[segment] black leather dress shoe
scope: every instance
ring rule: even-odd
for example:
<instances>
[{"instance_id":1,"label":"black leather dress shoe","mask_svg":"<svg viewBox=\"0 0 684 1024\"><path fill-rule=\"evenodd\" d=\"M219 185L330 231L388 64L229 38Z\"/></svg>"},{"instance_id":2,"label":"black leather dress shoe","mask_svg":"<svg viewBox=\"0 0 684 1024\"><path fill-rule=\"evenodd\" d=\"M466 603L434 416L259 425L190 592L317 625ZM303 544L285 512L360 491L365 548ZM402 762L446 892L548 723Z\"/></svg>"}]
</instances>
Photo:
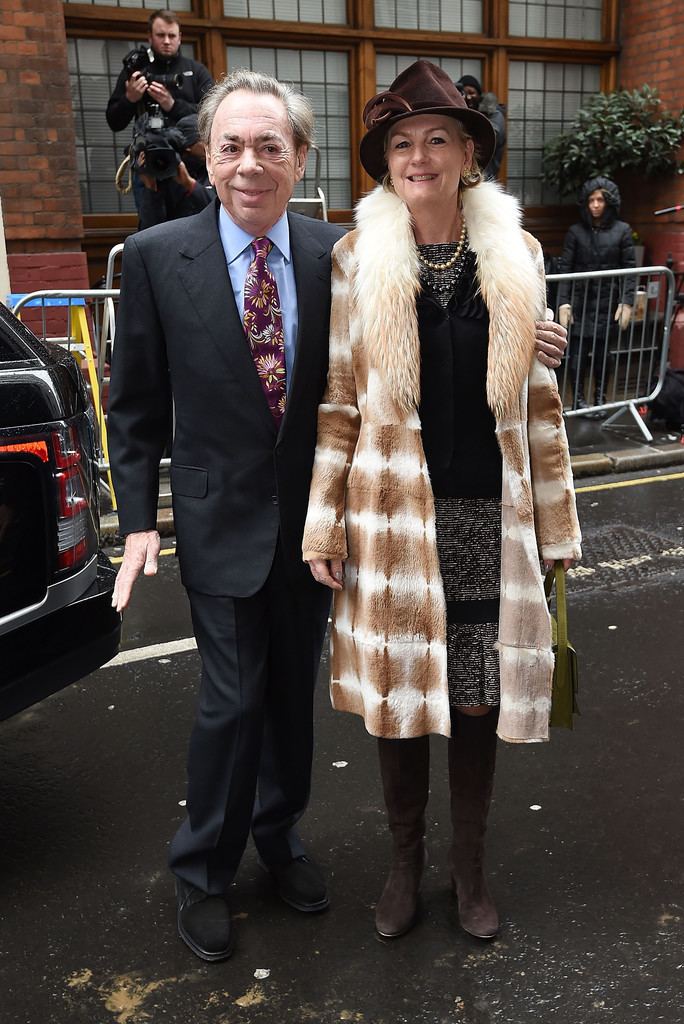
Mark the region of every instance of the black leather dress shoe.
<instances>
[{"instance_id":1,"label":"black leather dress shoe","mask_svg":"<svg viewBox=\"0 0 684 1024\"><path fill-rule=\"evenodd\" d=\"M267 865L266 869L274 878L279 896L290 906L302 912L319 912L328 908L329 904L325 881L318 867L307 857L302 855L283 865Z\"/></svg>"},{"instance_id":2,"label":"black leather dress shoe","mask_svg":"<svg viewBox=\"0 0 684 1024\"><path fill-rule=\"evenodd\" d=\"M176 878L177 909L177 924L180 937L193 952L201 959L212 962L224 960L230 957L233 949L233 937L230 910L226 897L222 895L209 895L198 889L181 879Z\"/></svg>"}]
</instances>

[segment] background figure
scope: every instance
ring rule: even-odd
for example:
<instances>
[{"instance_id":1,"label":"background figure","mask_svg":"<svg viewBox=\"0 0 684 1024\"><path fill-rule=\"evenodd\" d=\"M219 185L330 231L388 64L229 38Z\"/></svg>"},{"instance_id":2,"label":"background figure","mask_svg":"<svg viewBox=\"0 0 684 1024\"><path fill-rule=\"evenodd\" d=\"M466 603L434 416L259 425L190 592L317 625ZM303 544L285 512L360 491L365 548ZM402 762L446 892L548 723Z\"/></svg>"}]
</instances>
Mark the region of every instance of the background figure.
<instances>
[{"instance_id":1,"label":"background figure","mask_svg":"<svg viewBox=\"0 0 684 1024\"><path fill-rule=\"evenodd\" d=\"M464 75L456 82L456 86L463 95L469 108L478 110L489 119L496 134L496 141L493 155L483 170L486 180L495 179L498 175L503 157L506 139L505 107L498 102L496 94L492 92L483 93L480 83L473 75Z\"/></svg>"},{"instance_id":2,"label":"background figure","mask_svg":"<svg viewBox=\"0 0 684 1024\"><path fill-rule=\"evenodd\" d=\"M185 116L196 112L202 98L214 83L207 68L199 62L181 55L181 31L177 16L167 9L151 12L148 22L148 56L150 61L144 69L131 72L125 67L120 74L107 106L106 119L112 131L119 132L126 128L134 118L145 112L152 102L159 105L171 125ZM155 80L167 75L166 83Z\"/></svg>"},{"instance_id":3,"label":"background figure","mask_svg":"<svg viewBox=\"0 0 684 1024\"><path fill-rule=\"evenodd\" d=\"M429 733L450 736L448 777L452 815L451 876L462 928L481 939L495 936L499 919L483 873L484 839L494 778L497 735L517 743L548 740L552 671L551 631L539 560L579 558L579 536L570 463L555 377L535 359L535 323L545 316L543 261L540 243L521 230L518 203L495 183L482 181L479 162L486 166L496 140L489 120L470 108L443 70L421 59L366 105L360 155L365 171L383 183L358 204L355 230L333 249L333 295L328 383L319 412L318 439L303 548L315 579L336 591L331 641L331 691L334 707L359 714L378 743L382 783L393 847L391 868L375 914L377 932L398 938L414 925L425 858L425 813L429 789Z\"/></svg>"},{"instance_id":4,"label":"background figure","mask_svg":"<svg viewBox=\"0 0 684 1024\"><path fill-rule=\"evenodd\" d=\"M614 281L608 279L584 282L561 282L558 290L559 320L563 326L575 325L571 331L568 353L568 367L573 389L573 409L604 404L611 367L609 352L613 330L626 330L632 317L635 287L634 277ZM636 264L631 227L618 218L621 200L617 185L606 177L598 176L585 181L578 198L581 220L570 227L564 241L558 272L565 273L634 268ZM588 401L585 394L585 377L588 370L592 372L595 386L592 398Z\"/></svg>"},{"instance_id":5,"label":"background figure","mask_svg":"<svg viewBox=\"0 0 684 1024\"><path fill-rule=\"evenodd\" d=\"M198 213L215 198L215 193L210 184L206 164L205 147L199 136L197 114L191 114L180 119L175 127L182 136L182 148L179 154L179 162L176 166L175 175L171 178L158 179L144 172L144 153L142 153L143 163L137 169L144 186L144 193L141 197L139 208L139 230L168 221Z\"/></svg>"},{"instance_id":6,"label":"background figure","mask_svg":"<svg viewBox=\"0 0 684 1024\"><path fill-rule=\"evenodd\" d=\"M134 119L138 120L158 108L164 125L175 125L182 118L197 111L201 99L212 86L213 81L207 68L199 62L181 55L181 31L177 16L169 10L161 9L151 13L148 20L148 46L128 55L107 105L106 120L112 132L120 132L127 128ZM144 199L143 185L134 166L133 173L133 190L137 208Z\"/></svg>"}]
</instances>

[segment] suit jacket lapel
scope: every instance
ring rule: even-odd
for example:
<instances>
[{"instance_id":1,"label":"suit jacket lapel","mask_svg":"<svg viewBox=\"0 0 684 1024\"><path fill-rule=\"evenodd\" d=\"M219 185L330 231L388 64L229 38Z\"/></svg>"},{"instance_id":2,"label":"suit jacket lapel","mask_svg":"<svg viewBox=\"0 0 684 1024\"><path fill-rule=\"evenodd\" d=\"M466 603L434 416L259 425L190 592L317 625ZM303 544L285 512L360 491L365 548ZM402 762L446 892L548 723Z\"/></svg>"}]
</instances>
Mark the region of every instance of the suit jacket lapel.
<instances>
[{"instance_id":1,"label":"suit jacket lapel","mask_svg":"<svg viewBox=\"0 0 684 1024\"><path fill-rule=\"evenodd\" d=\"M228 370L233 377L239 380L255 413L263 424L273 431L274 425L255 367L235 300L217 225L217 205L212 203L202 213L187 219L188 233L181 250L179 278L189 297L203 331L210 342L218 361L217 366Z\"/></svg>"},{"instance_id":2,"label":"suit jacket lapel","mask_svg":"<svg viewBox=\"0 0 684 1024\"><path fill-rule=\"evenodd\" d=\"M297 218L290 216L289 221L292 255L295 275L298 310L298 326L292 379L289 383L286 410L280 429L280 435L287 429L288 409L295 406L301 393L309 384L309 370L313 355L322 345L327 353L330 292L330 273L329 252L308 228L305 218Z\"/></svg>"}]
</instances>

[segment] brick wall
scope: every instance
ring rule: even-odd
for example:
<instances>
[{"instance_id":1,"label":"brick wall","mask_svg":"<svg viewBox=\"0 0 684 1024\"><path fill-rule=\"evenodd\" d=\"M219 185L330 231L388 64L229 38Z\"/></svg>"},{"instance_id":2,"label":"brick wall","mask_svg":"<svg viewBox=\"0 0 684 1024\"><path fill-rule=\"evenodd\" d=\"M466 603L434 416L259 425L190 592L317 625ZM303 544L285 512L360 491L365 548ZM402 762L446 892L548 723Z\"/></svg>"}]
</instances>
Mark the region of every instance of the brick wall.
<instances>
[{"instance_id":1,"label":"brick wall","mask_svg":"<svg viewBox=\"0 0 684 1024\"><path fill-rule=\"evenodd\" d=\"M641 0L621 0L621 39L620 82L626 88L637 88L645 82L658 88L665 105L674 110L682 106L682 54L684 46L684 7L680 0L663 0L659 3L645 3Z\"/></svg>"},{"instance_id":2,"label":"brick wall","mask_svg":"<svg viewBox=\"0 0 684 1024\"><path fill-rule=\"evenodd\" d=\"M66 42L62 0L0 0L0 179L8 253L79 249L83 231L75 148L75 137L66 52Z\"/></svg>"},{"instance_id":3,"label":"brick wall","mask_svg":"<svg viewBox=\"0 0 684 1024\"><path fill-rule=\"evenodd\" d=\"M645 3L641 0L621 0L621 52L619 78L621 87L636 89L645 83L657 88L666 108L673 112L679 111L684 103L683 79L684 27L684 3L680 0L664 0L660 3ZM684 212L655 218L652 211L684 203L684 175L659 180L653 179L631 182L631 186L623 189L623 216L641 235L646 246L646 257L649 262L660 263L672 252L677 268L684 271ZM684 160L684 146L678 157Z\"/></svg>"},{"instance_id":4,"label":"brick wall","mask_svg":"<svg viewBox=\"0 0 684 1024\"><path fill-rule=\"evenodd\" d=\"M84 252L62 252L17 253L8 255L8 261L12 294L22 294L47 289L89 289L87 258ZM38 336L64 336L67 332L67 315L64 307L52 307L38 308L27 306L22 311L21 318Z\"/></svg>"}]
</instances>

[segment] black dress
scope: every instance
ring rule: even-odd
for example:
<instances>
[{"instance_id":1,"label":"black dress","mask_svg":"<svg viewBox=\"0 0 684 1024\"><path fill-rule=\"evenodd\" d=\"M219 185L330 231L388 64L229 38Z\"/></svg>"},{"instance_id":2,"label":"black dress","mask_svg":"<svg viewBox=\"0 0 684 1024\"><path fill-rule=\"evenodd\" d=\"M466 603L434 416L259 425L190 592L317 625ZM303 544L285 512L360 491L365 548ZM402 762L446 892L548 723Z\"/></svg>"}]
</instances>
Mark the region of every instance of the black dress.
<instances>
[{"instance_id":1,"label":"black dress","mask_svg":"<svg viewBox=\"0 0 684 1024\"><path fill-rule=\"evenodd\" d=\"M478 291L474 254L467 247L455 266L441 272L422 267L423 290L417 301L421 355L421 418L423 442L435 500L437 546L447 606L447 658L450 704L455 705L498 705L500 698L498 655L495 645L498 635L501 535L501 457L495 433L495 419L486 402L486 381L489 317ZM418 246L419 255L433 263L447 263L456 250L454 243L436 246Z\"/></svg>"}]
</instances>

